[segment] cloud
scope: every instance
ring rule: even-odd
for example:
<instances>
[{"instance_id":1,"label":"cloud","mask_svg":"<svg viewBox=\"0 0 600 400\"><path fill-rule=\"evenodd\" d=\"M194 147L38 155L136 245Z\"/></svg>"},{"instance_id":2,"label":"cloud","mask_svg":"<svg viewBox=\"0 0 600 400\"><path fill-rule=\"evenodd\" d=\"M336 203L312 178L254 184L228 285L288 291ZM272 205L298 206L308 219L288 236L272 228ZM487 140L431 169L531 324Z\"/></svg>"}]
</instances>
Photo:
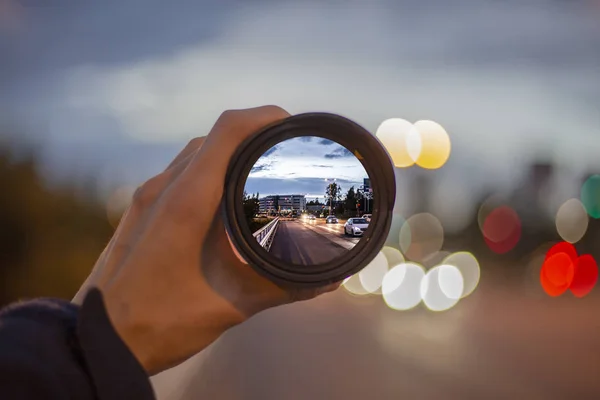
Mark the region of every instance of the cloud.
<instances>
[{"instance_id":1,"label":"cloud","mask_svg":"<svg viewBox=\"0 0 600 400\"><path fill-rule=\"evenodd\" d=\"M311 166L311 167L320 168L333 168L333 165L322 165L314 164L312 165ZM354 167L353 165L352 167Z\"/></svg>"},{"instance_id":2,"label":"cloud","mask_svg":"<svg viewBox=\"0 0 600 400\"><path fill-rule=\"evenodd\" d=\"M274 153L278 150L279 150L279 146L277 144L266 151L261 157L261 158L265 158L268 157Z\"/></svg>"},{"instance_id":3,"label":"cloud","mask_svg":"<svg viewBox=\"0 0 600 400\"><path fill-rule=\"evenodd\" d=\"M251 174L254 173L262 171L267 171L271 169L272 168L272 164L268 163L266 164L257 164L253 166L250 172Z\"/></svg>"},{"instance_id":4,"label":"cloud","mask_svg":"<svg viewBox=\"0 0 600 400\"><path fill-rule=\"evenodd\" d=\"M370 4L341 8L327 3L303 5L298 2L241 5L224 18L218 37L196 46L185 46L170 54L111 66L83 65L68 72L64 96L68 103L62 110L63 123L55 129L83 136L90 130L75 131L68 117L74 115L103 115L117 122L124 133L135 140L150 142L174 142L205 134L224 109L252 107L263 104L279 104L290 112L327 111L349 116L373 132L383 120L390 117L401 117L414 121L425 118L435 120L445 126L453 139L453 147L464 156L471 153L508 170L507 157L521 157L546 142L559 157L556 161L574 162L573 153L595 161L597 117L580 99L582 91L598 93L600 78L594 63L599 52L591 51L598 42L585 18L575 12L567 14L563 25L560 13L547 8L468 1L460 6L449 8L439 1L439 11L431 12L418 5L377 7ZM568 43L572 38L579 46L561 46L552 43ZM391 10L404 10L390 21ZM581 57L574 55L575 49L581 49ZM547 62L550 57L557 60L557 64ZM357 20L361 22L361 29L356 31Z\"/></svg>"},{"instance_id":5,"label":"cloud","mask_svg":"<svg viewBox=\"0 0 600 400\"><path fill-rule=\"evenodd\" d=\"M322 145L330 145L337 144L337 143L329 139L327 139L321 138L318 143Z\"/></svg>"},{"instance_id":6,"label":"cloud","mask_svg":"<svg viewBox=\"0 0 600 400\"><path fill-rule=\"evenodd\" d=\"M334 159L348 157L354 157L353 153L351 152L347 149L343 147L340 147L332 152L324 155L326 156L323 157L330 159Z\"/></svg>"}]
</instances>

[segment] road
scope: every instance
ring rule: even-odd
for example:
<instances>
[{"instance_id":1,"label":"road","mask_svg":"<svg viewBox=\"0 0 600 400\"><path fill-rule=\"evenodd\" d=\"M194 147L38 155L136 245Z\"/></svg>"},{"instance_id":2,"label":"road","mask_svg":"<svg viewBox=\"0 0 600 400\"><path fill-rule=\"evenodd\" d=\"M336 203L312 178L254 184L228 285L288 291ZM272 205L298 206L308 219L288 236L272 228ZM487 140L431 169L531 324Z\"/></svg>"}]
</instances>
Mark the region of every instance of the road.
<instances>
[{"instance_id":1,"label":"road","mask_svg":"<svg viewBox=\"0 0 600 400\"><path fill-rule=\"evenodd\" d=\"M227 400L281 399L416 400L442 399L453 400L505 399L552 400L574 399L591 400L600 398L600 296L582 299L546 297L538 287L525 290L522 284L509 284L486 272L478 290L451 310L443 313L433 313L421 307L408 312L396 312L386 308L380 297L354 297L340 291L316 299L266 311L230 331L210 347L184 364L153 378L159 400L181 400L205 398Z\"/></svg>"},{"instance_id":2,"label":"road","mask_svg":"<svg viewBox=\"0 0 600 400\"><path fill-rule=\"evenodd\" d=\"M315 265L325 263L341 256L352 248L358 242L359 238L345 238L343 234L343 225L326 224L322 221L285 220L280 222L269 253L289 263L300 265Z\"/></svg>"}]
</instances>

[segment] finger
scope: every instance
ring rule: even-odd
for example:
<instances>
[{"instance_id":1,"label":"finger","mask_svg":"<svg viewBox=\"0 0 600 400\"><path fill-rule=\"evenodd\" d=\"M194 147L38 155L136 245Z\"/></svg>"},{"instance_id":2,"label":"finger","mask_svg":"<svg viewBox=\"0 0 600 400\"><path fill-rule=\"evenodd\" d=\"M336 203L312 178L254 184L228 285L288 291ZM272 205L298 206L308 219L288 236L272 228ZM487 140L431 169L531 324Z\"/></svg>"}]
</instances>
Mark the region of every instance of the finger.
<instances>
[{"instance_id":1,"label":"finger","mask_svg":"<svg viewBox=\"0 0 600 400\"><path fill-rule=\"evenodd\" d=\"M151 179L152 183L147 182L136 192L137 198L141 197L140 190L144 191L144 205L134 207L130 206L124 213L119 224L110 241L102 253L90 274L72 300L76 305L81 303L90 287L95 286L101 287L110 282L117 272L119 266L127 255L134 235L146 226L136 226L151 207L150 206L168 186L170 182L181 173L193 158L194 154L200 149L206 137L199 137L191 140L174 159L165 170L165 172Z\"/></svg>"},{"instance_id":2,"label":"finger","mask_svg":"<svg viewBox=\"0 0 600 400\"><path fill-rule=\"evenodd\" d=\"M188 143L174 159L168 166L166 169L167 170L178 164L184 160L188 159L190 155L191 155L198 151L202 146L204 142L206 137L198 137L191 140Z\"/></svg>"},{"instance_id":3,"label":"finger","mask_svg":"<svg viewBox=\"0 0 600 400\"><path fill-rule=\"evenodd\" d=\"M264 127L289 117L291 115L282 108L275 106L265 106L255 108L240 110L227 111L222 114L209 134L206 140L202 150L197 157L198 161L205 162L199 158L204 158L211 166L215 172L225 172L229 164L229 161L240 144L249 137ZM204 168L198 162L191 165L196 166L201 169Z\"/></svg>"},{"instance_id":4,"label":"finger","mask_svg":"<svg viewBox=\"0 0 600 400\"><path fill-rule=\"evenodd\" d=\"M288 112L277 106L264 106L262 107L243 110L226 111L220 117L204 142L201 149L195 156L184 173L182 173L180 183L188 193L186 197L190 203L197 204L198 200L194 193L202 195L204 212L213 213L220 203L225 175L232 156L240 144L253 134L266 126L282 120L290 116ZM210 190L206 190L207 186Z\"/></svg>"}]
</instances>

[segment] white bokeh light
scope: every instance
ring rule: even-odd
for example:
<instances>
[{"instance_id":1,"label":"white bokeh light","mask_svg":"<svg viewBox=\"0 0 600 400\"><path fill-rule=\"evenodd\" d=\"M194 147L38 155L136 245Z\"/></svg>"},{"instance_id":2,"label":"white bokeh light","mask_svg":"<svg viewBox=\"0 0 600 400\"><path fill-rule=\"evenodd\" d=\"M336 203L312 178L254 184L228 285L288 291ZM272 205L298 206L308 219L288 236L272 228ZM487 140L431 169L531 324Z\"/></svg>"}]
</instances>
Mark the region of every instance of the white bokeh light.
<instances>
[{"instance_id":1,"label":"white bokeh light","mask_svg":"<svg viewBox=\"0 0 600 400\"><path fill-rule=\"evenodd\" d=\"M384 246L381 251L385 256L388 262L389 269L405 262L405 259L402 253L397 249L389 246Z\"/></svg>"},{"instance_id":2,"label":"white bokeh light","mask_svg":"<svg viewBox=\"0 0 600 400\"><path fill-rule=\"evenodd\" d=\"M365 295L369 293L363 286L359 278L358 273L344 280L342 287L351 294L359 296Z\"/></svg>"},{"instance_id":3,"label":"white bokeh light","mask_svg":"<svg viewBox=\"0 0 600 400\"><path fill-rule=\"evenodd\" d=\"M589 221L589 217L585 207L579 199L575 198L571 198L561 205L556 215L555 223L557 231L563 240L570 243L575 243L582 239L588 229Z\"/></svg>"},{"instance_id":4,"label":"white bokeh light","mask_svg":"<svg viewBox=\"0 0 600 400\"><path fill-rule=\"evenodd\" d=\"M449 309L456 305L460 299L460 295L463 289L462 276L458 268L450 265L441 265L429 270L421 282L420 289L421 296L426 307L432 311L444 311ZM446 293L455 297L451 298Z\"/></svg>"},{"instance_id":5,"label":"white bokeh light","mask_svg":"<svg viewBox=\"0 0 600 400\"><path fill-rule=\"evenodd\" d=\"M362 270L358 274L360 282L365 290L370 293L376 293L381 287L384 277L389 270L386 256L380 251L375 258Z\"/></svg>"},{"instance_id":6,"label":"white bokeh light","mask_svg":"<svg viewBox=\"0 0 600 400\"><path fill-rule=\"evenodd\" d=\"M420 289L421 283L425 275L425 270L419 264L413 263L403 263L392 268L385 276L383 280L382 289L383 297L385 302L391 309L398 310L408 310L418 305L422 299Z\"/></svg>"},{"instance_id":7,"label":"white bokeh light","mask_svg":"<svg viewBox=\"0 0 600 400\"><path fill-rule=\"evenodd\" d=\"M442 263L444 265L450 265L459 269L463 279L463 291L461 298L467 297L469 295L475 290L479 283L480 279L480 266L478 261L474 255L468 252L456 252L445 258Z\"/></svg>"}]
</instances>

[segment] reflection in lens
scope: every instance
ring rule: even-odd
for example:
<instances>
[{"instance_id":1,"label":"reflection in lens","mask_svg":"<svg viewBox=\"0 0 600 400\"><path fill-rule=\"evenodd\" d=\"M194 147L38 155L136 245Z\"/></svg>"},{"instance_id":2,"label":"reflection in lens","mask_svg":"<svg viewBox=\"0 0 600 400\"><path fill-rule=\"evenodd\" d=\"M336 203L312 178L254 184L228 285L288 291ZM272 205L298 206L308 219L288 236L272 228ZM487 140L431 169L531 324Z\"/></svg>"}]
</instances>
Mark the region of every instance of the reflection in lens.
<instances>
[{"instance_id":1,"label":"reflection in lens","mask_svg":"<svg viewBox=\"0 0 600 400\"><path fill-rule=\"evenodd\" d=\"M246 181L243 205L246 222L257 242L273 256L288 264L309 266L328 263L347 254L360 240L369 229L374 199L370 181L362 164L350 150L328 139L310 136L303 136L283 141L266 151L254 164Z\"/></svg>"}]
</instances>

